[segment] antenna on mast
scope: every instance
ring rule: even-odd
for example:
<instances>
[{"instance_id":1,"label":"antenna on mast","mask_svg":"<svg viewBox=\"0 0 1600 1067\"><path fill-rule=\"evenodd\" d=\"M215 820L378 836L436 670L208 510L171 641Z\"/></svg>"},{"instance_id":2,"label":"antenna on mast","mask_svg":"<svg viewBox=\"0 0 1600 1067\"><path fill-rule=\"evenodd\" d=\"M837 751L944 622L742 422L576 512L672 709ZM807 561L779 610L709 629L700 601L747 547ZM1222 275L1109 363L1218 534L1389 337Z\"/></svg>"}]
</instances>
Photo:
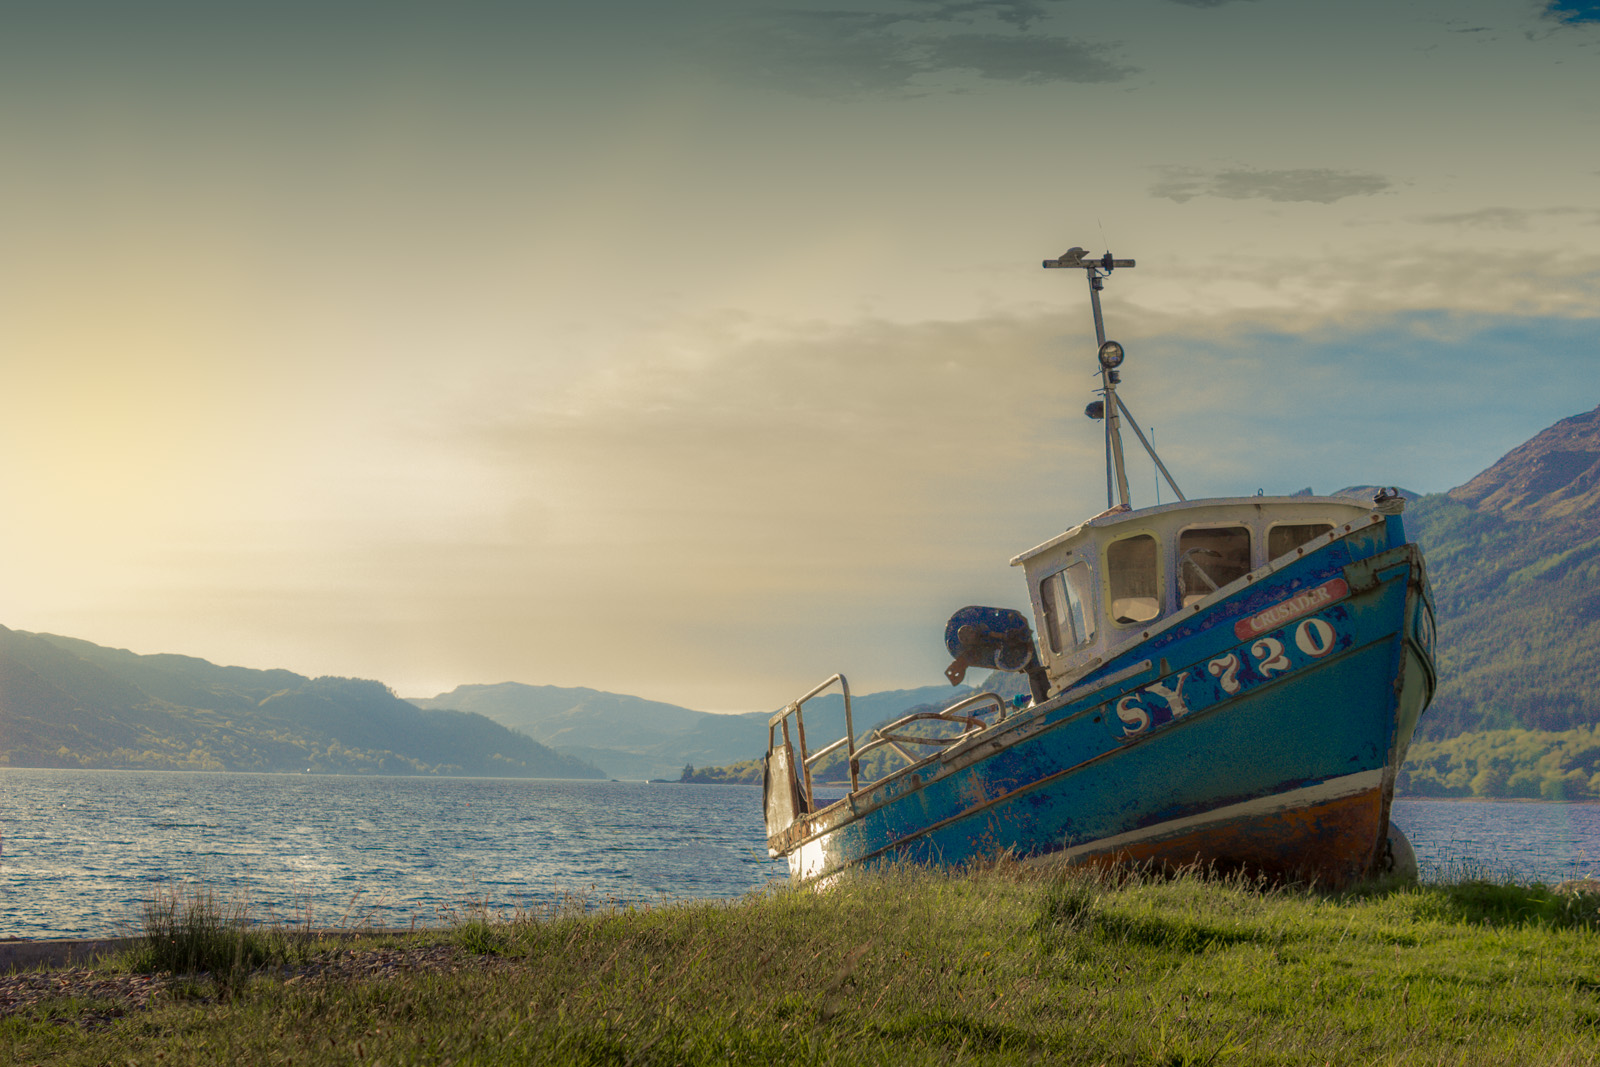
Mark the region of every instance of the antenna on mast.
<instances>
[{"instance_id":1,"label":"antenna on mast","mask_svg":"<svg viewBox=\"0 0 1600 1067\"><path fill-rule=\"evenodd\" d=\"M1131 507L1120 430L1121 416L1125 418L1180 502L1186 499L1124 403L1115 391L1120 379L1119 369L1125 357L1124 349L1119 343L1106 338L1099 296L1104 284L1104 277L1118 267L1133 268L1136 264L1133 259L1116 260L1108 250L1099 258L1088 257L1082 247L1073 247L1056 259L1043 261L1043 268L1069 268L1084 269L1088 280L1097 341L1103 400L1090 404L1086 411L1090 417L1104 419L1107 459L1107 485L1108 507L1120 506Z\"/></svg>"}]
</instances>

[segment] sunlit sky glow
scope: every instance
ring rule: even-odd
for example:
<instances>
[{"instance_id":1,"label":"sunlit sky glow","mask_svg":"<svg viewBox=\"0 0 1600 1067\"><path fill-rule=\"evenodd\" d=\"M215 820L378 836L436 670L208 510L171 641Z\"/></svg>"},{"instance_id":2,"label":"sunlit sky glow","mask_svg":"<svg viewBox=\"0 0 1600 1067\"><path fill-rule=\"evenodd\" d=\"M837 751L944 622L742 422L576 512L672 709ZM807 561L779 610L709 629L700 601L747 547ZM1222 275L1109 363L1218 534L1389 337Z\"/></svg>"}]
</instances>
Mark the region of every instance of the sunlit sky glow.
<instances>
[{"instance_id":1,"label":"sunlit sky glow","mask_svg":"<svg viewBox=\"0 0 1600 1067\"><path fill-rule=\"evenodd\" d=\"M0 625L227 663L380 678L408 696L501 680L592 686L721 711L775 707L838 669L862 691L939 681L943 619L964 603L1025 604L1010 557L1105 506L1098 426L1085 420L1094 348L1082 277L1038 267L1073 244L1139 260L1107 283L1107 326L1129 349L1124 395L1190 496L1396 483L1424 492L1453 488L1552 421L1600 404L1600 19L1593 5L1523 0L1318 4L1281 0L888 0L815 6L691 0L671 5L356 4L64 4L6 16L0 38L1 220ZM1152 471L1134 462L1135 493L1152 502Z\"/></svg>"}]
</instances>

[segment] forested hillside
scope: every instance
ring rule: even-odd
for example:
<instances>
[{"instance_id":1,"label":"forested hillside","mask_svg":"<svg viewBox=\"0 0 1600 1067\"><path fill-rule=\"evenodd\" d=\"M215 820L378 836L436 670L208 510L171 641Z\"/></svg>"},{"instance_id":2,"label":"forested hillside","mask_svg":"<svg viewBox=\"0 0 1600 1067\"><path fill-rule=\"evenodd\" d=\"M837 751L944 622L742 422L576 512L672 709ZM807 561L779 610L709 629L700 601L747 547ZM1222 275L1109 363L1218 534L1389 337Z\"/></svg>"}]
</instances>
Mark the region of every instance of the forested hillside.
<instances>
[{"instance_id":1,"label":"forested hillside","mask_svg":"<svg viewBox=\"0 0 1600 1067\"><path fill-rule=\"evenodd\" d=\"M1397 791L1403 795L1450 797L1513 798L1560 800L1600 799L1600 733L1588 726L1565 731L1494 730L1465 733L1440 741L1415 741L1397 779Z\"/></svg>"},{"instance_id":2,"label":"forested hillside","mask_svg":"<svg viewBox=\"0 0 1600 1067\"><path fill-rule=\"evenodd\" d=\"M200 659L175 655L143 656L64 637L0 628L0 766L125 768L411 774L455 774L527 777L604 777L596 768L556 752L483 716L451 710L423 710L398 698L380 682L336 677L309 678L287 671L220 667Z\"/></svg>"},{"instance_id":3,"label":"forested hillside","mask_svg":"<svg viewBox=\"0 0 1600 1067\"><path fill-rule=\"evenodd\" d=\"M1405 514L1409 534L1423 546L1438 608L1440 689L1419 727L1419 740L1438 740L1470 731L1518 728L1539 731L1563 731L1600 722L1600 689L1593 681L1600 669L1600 410L1559 421L1458 490L1417 500Z\"/></svg>"}]
</instances>

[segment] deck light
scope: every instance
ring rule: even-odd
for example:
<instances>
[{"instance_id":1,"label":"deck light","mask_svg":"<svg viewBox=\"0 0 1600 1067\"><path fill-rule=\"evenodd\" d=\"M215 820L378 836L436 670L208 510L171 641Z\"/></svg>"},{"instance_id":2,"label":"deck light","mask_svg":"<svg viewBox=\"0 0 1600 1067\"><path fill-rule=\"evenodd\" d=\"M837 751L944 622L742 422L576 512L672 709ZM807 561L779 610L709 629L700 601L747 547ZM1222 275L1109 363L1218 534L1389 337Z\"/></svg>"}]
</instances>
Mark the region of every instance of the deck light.
<instances>
[{"instance_id":1,"label":"deck light","mask_svg":"<svg viewBox=\"0 0 1600 1067\"><path fill-rule=\"evenodd\" d=\"M1104 418L1104 402L1101 400L1095 400L1088 404L1085 409L1085 415L1092 419L1098 420Z\"/></svg>"},{"instance_id":2,"label":"deck light","mask_svg":"<svg viewBox=\"0 0 1600 1067\"><path fill-rule=\"evenodd\" d=\"M1098 356L1101 366L1108 370L1116 369L1123 361L1125 354L1123 347L1117 342L1113 340L1107 340L1100 346Z\"/></svg>"}]
</instances>

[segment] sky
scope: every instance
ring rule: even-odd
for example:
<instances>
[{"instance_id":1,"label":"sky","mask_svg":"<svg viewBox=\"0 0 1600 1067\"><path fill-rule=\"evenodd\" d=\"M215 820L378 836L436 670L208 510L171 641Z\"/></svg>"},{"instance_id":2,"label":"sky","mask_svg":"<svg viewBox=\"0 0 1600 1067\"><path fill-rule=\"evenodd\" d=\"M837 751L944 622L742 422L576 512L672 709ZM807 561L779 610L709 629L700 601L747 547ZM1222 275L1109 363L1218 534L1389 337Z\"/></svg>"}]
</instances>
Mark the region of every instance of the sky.
<instances>
[{"instance_id":1,"label":"sky","mask_svg":"<svg viewBox=\"0 0 1600 1067\"><path fill-rule=\"evenodd\" d=\"M0 625L242 666L380 679L408 697L503 681L593 687L723 712L776 708L838 670L861 692L942 682L944 619L966 603L1027 607L1011 558L1106 506L1100 427L1082 416L1097 381L1084 277L1039 266L1074 245L1138 261L1106 280L1106 328L1128 348L1121 394L1189 497L1394 483L1424 493L1454 488L1553 421L1600 405L1600 5L1569 0L1118 0L684 0L676 3L60 3L0 11ZM1154 471L1140 456L1130 466L1136 506L1155 502Z\"/></svg>"}]
</instances>

